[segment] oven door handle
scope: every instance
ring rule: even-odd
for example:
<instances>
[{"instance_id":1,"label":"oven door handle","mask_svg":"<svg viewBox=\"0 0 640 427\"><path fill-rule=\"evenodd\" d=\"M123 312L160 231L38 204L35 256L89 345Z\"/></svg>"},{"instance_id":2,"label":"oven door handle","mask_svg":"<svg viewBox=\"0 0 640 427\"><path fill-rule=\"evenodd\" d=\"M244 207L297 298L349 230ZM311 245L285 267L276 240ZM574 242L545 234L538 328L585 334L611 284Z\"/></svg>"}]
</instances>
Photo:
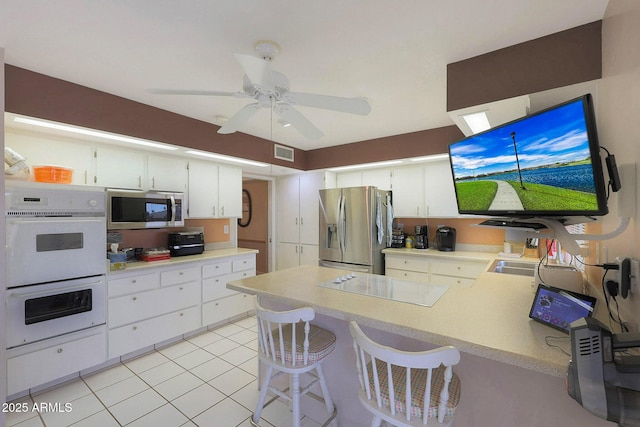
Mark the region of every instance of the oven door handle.
<instances>
[{"instance_id":1,"label":"oven door handle","mask_svg":"<svg viewBox=\"0 0 640 427\"><path fill-rule=\"evenodd\" d=\"M27 299L36 297L40 296L44 296L51 295L57 293L63 293L75 290L82 289L86 289L100 284L103 282L100 280L98 281L92 282L84 284L73 285L66 287L58 289L49 289L41 291L28 293L18 292L10 292L8 297L15 297Z\"/></svg>"}]
</instances>

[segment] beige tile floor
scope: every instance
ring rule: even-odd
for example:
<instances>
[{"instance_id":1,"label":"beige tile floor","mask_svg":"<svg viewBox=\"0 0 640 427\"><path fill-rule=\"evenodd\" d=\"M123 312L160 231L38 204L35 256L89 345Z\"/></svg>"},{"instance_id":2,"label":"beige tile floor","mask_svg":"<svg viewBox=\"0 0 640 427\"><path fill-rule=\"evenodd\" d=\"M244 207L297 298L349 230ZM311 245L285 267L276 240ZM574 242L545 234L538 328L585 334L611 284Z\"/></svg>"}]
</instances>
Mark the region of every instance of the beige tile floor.
<instances>
[{"instance_id":1,"label":"beige tile floor","mask_svg":"<svg viewBox=\"0 0 640 427\"><path fill-rule=\"evenodd\" d=\"M6 426L27 427L182 427L251 427L249 419L254 409L258 394L256 380L257 374L257 338L255 317L248 317L175 343L169 346L121 363L39 394L22 398L15 403L24 403L29 410L21 413L13 412L7 414ZM277 401L266 407L260 423L261 427L286 427L291 425L291 414L286 404ZM62 410L42 411L32 409L42 403L53 404L59 403ZM306 427L316 427L321 425L308 417L304 417L301 424ZM64 404L70 404L70 410L64 409Z\"/></svg>"}]
</instances>

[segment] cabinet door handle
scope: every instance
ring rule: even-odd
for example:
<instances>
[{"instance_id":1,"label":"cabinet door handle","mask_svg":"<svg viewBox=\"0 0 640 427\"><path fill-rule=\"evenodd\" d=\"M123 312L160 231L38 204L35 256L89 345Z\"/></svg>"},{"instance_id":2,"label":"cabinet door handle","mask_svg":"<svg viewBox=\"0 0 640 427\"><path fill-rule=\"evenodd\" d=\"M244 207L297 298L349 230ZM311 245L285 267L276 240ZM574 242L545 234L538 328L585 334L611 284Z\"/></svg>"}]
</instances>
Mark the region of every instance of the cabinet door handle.
<instances>
[{"instance_id":1,"label":"cabinet door handle","mask_svg":"<svg viewBox=\"0 0 640 427\"><path fill-rule=\"evenodd\" d=\"M184 287L182 286L180 286L179 290L184 290Z\"/></svg>"},{"instance_id":2,"label":"cabinet door handle","mask_svg":"<svg viewBox=\"0 0 640 427\"><path fill-rule=\"evenodd\" d=\"M302 227L303 223L303 217L300 217L300 224Z\"/></svg>"},{"instance_id":3,"label":"cabinet door handle","mask_svg":"<svg viewBox=\"0 0 640 427\"><path fill-rule=\"evenodd\" d=\"M301 244L300 249L300 254L303 254L303 247Z\"/></svg>"},{"instance_id":4,"label":"cabinet door handle","mask_svg":"<svg viewBox=\"0 0 640 427\"><path fill-rule=\"evenodd\" d=\"M63 352L63 348L58 348L57 351L58 355L59 354Z\"/></svg>"},{"instance_id":5,"label":"cabinet door handle","mask_svg":"<svg viewBox=\"0 0 640 427\"><path fill-rule=\"evenodd\" d=\"M179 274L181 276L185 273L182 271L180 271Z\"/></svg>"},{"instance_id":6,"label":"cabinet door handle","mask_svg":"<svg viewBox=\"0 0 640 427\"><path fill-rule=\"evenodd\" d=\"M132 279L131 283L133 284L137 283L137 280L136 279Z\"/></svg>"},{"instance_id":7,"label":"cabinet door handle","mask_svg":"<svg viewBox=\"0 0 640 427\"><path fill-rule=\"evenodd\" d=\"M222 206L221 209L221 215L224 216L224 206Z\"/></svg>"},{"instance_id":8,"label":"cabinet door handle","mask_svg":"<svg viewBox=\"0 0 640 427\"><path fill-rule=\"evenodd\" d=\"M298 219L296 216L295 221L295 225L298 225Z\"/></svg>"},{"instance_id":9,"label":"cabinet door handle","mask_svg":"<svg viewBox=\"0 0 640 427\"><path fill-rule=\"evenodd\" d=\"M137 326L133 326L132 329L134 331L138 330L137 329Z\"/></svg>"},{"instance_id":10,"label":"cabinet door handle","mask_svg":"<svg viewBox=\"0 0 640 427\"><path fill-rule=\"evenodd\" d=\"M178 314L182 317L184 316L184 313L182 313Z\"/></svg>"},{"instance_id":11,"label":"cabinet door handle","mask_svg":"<svg viewBox=\"0 0 640 427\"><path fill-rule=\"evenodd\" d=\"M215 211L216 213L215 206L213 206L213 207L213 216L217 215L216 214Z\"/></svg>"},{"instance_id":12,"label":"cabinet door handle","mask_svg":"<svg viewBox=\"0 0 640 427\"><path fill-rule=\"evenodd\" d=\"M138 298L134 296L133 298L132 296L132 301L136 301L137 299Z\"/></svg>"},{"instance_id":13,"label":"cabinet door handle","mask_svg":"<svg viewBox=\"0 0 640 427\"><path fill-rule=\"evenodd\" d=\"M84 172L84 184L88 184L87 179L88 181L88 172L86 169Z\"/></svg>"},{"instance_id":14,"label":"cabinet door handle","mask_svg":"<svg viewBox=\"0 0 640 427\"><path fill-rule=\"evenodd\" d=\"M142 187L141 183L142 185L141 180L141 176L139 176L138 179L138 187L140 188Z\"/></svg>"}]
</instances>

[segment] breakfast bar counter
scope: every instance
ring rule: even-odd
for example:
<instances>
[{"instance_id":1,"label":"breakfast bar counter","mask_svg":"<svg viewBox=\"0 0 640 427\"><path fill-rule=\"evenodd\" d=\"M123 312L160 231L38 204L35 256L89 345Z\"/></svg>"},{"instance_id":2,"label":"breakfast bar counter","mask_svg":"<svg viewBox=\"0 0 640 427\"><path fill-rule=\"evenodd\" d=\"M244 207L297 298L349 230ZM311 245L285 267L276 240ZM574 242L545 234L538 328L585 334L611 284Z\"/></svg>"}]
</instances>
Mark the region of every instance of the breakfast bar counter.
<instances>
[{"instance_id":1,"label":"breakfast bar counter","mask_svg":"<svg viewBox=\"0 0 640 427\"><path fill-rule=\"evenodd\" d=\"M533 296L530 284L531 278L487 272L482 273L473 287L451 287L432 307L428 307L324 288L318 285L350 272L314 266L301 266L229 283L228 288L262 297L268 297L293 307L311 306L317 313L348 321L354 320L363 325L437 345L453 345L463 352L510 364L546 374L562 377L566 375L568 356L557 349L546 345L545 336L562 334L530 320L528 314ZM568 339L564 345L565 351L569 350Z\"/></svg>"},{"instance_id":2,"label":"breakfast bar counter","mask_svg":"<svg viewBox=\"0 0 640 427\"><path fill-rule=\"evenodd\" d=\"M351 427L370 425L370 418L357 400L357 380L355 372L355 359L347 322L355 320L371 338L384 344L409 351L425 350L444 345L453 345L462 352L461 362L454 369L461 379L463 391L455 422L456 426L537 426L541 425L588 426L607 426L611 424L592 415L567 395L565 384L566 371L569 360L570 346L568 335L528 319L528 314L534 296L531 286L531 278L483 271L472 286L449 286L445 293L430 307L319 286L351 272L315 266L300 266L227 283L230 289L258 296L260 303L269 308L280 310L309 306L316 311L315 323L335 332L338 346L324 368L332 395L337 404L339 424Z\"/></svg>"}]
</instances>

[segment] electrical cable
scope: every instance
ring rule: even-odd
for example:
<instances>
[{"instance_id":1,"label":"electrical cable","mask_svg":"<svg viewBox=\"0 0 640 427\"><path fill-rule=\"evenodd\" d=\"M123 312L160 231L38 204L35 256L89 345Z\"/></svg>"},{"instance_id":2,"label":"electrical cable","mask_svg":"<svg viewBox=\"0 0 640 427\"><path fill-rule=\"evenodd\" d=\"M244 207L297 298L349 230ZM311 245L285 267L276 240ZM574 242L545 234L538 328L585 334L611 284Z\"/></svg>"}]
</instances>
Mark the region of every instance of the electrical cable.
<instances>
[{"instance_id":1,"label":"electrical cable","mask_svg":"<svg viewBox=\"0 0 640 427\"><path fill-rule=\"evenodd\" d=\"M570 338L568 337L549 336L545 336L545 341L546 345L552 348L555 348L559 350L566 355L570 357L572 356L571 354L566 351L561 347L559 345L553 344L550 343L549 340L554 339L564 341L569 341Z\"/></svg>"}]
</instances>

